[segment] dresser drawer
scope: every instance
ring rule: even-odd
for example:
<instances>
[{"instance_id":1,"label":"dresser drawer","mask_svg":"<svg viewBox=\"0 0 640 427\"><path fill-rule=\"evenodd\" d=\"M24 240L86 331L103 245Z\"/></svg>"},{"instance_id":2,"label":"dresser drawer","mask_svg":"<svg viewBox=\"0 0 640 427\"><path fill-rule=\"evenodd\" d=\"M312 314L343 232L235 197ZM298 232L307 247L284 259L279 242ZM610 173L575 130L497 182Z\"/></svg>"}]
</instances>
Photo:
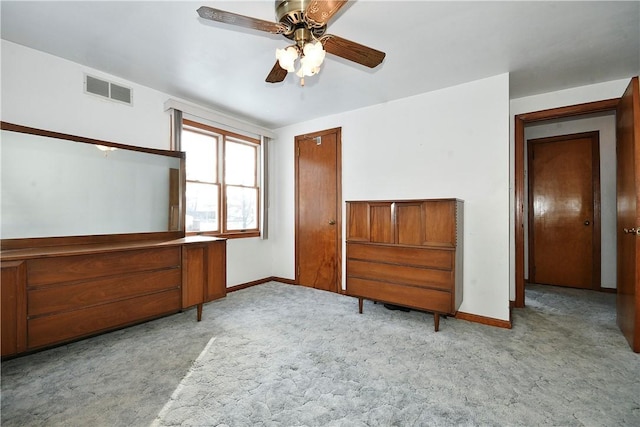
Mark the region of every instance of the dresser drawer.
<instances>
[{"instance_id":1,"label":"dresser drawer","mask_svg":"<svg viewBox=\"0 0 640 427\"><path fill-rule=\"evenodd\" d=\"M452 296L449 292L395 284L382 281L369 280L349 277L347 284L347 294L358 297L362 297L383 302L391 303L423 310L441 313L452 313Z\"/></svg>"},{"instance_id":2,"label":"dresser drawer","mask_svg":"<svg viewBox=\"0 0 640 427\"><path fill-rule=\"evenodd\" d=\"M391 246L355 243L347 242L347 258L374 261L378 261L386 263L449 270L453 269L454 261L454 250L447 248L418 248L398 246Z\"/></svg>"},{"instance_id":3,"label":"dresser drawer","mask_svg":"<svg viewBox=\"0 0 640 427\"><path fill-rule=\"evenodd\" d=\"M31 317L72 310L88 306L97 305L174 288L179 289L181 281L181 271L178 267L171 269L138 273L59 285L51 285L35 289L29 289L28 294L28 315Z\"/></svg>"},{"instance_id":4,"label":"dresser drawer","mask_svg":"<svg viewBox=\"0 0 640 427\"><path fill-rule=\"evenodd\" d=\"M168 247L139 250L124 251L48 258L41 258L28 261L28 286L41 285L102 277L175 267L180 267L180 247Z\"/></svg>"},{"instance_id":5,"label":"dresser drawer","mask_svg":"<svg viewBox=\"0 0 640 427\"><path fill-rule=\"evenodd\" d=\"M428 288L433 288L445 290L449 290L453 284L454 277L452 270L441 270L408 266L356 260L350 259L347 262L347 267L348 277L353 277L376 280L399 284L403 284Z\"/></svg>"},{"instance_id":6,"label":"dresser drawer","mask_svg":"<svg viewBox=\"0 0 640 427\"><path fill-rule=\"evenodd\" d=\"M86 336L135 323L165 314L180 311L180 288L176 289L91 307L28 320L28 348L33 349Z\"/></svg>"}]
</instances>

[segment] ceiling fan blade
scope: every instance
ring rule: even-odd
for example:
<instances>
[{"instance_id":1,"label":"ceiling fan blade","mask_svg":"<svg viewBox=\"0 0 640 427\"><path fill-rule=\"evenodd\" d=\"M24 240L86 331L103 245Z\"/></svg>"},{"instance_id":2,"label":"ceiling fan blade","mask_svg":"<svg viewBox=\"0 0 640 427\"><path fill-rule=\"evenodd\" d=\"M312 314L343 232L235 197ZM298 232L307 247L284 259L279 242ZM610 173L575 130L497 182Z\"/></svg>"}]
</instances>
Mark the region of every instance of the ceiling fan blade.
<instances>
[{"instance_id":1,"label":"ceiling fan blade","mask_svg":"<svg viewBox=\"0 0 640 427\"><path fill-rule=\"evenodd\" d=\"M326 35L321 38L325 51L332 54L368 67L373 68L380 64L384 60L386 53L377 50L334 35Z\"/></svg>"},{"instance_id":2,"label":"ceiling fan blade","mask_svg":"<svg viewBox=\"0 0 640 427\"><path fill-rule=\"evenodd\" d=\"M249 17L225 11L204 6L202 6L197 11L200 17L205 19L257 30L268 32L274 34L282 34L288 31L288 27L282 24Z\"/></svg>"},{"instance_id":3,"label":"ceiling fan blade","mask_svg":"<svg viewBox=\"0 0 640 427\"><path fill-rule=\"evenodd\" d=\"M305 11L305 20L318 24L325 24L348 2L345 0L314 0L310 2Z\"/></svg>"},{"instance_id":4,"label":"ceiling fan blade","mask_svg":"<svg viewBox=\"0 0 640 427\"><path fill-rule=\"evenodd\" d=\"M265 81L271 83L277 83L282 82L285 78L288 72L285 69L281 68L278 61L277 60L272 69L268 75Z\"/></svg>"}]
</instances>

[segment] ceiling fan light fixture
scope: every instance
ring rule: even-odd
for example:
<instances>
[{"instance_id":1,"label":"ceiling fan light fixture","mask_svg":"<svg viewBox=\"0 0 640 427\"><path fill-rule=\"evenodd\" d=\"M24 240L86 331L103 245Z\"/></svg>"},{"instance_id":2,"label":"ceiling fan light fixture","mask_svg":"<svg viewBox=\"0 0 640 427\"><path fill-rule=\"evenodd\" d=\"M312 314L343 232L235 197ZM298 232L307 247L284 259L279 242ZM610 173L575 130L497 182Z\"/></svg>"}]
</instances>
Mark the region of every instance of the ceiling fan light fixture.
<instances>
[{"instance_id":1,"label":"ceiling fan light fixture","mask_svg":"<svg viewBox=\"0 0 640 427\"><path fill-rule=\"evenodd\" d=\"M290 46L284 49L276 49L276 58L281 68L289 72L295 72L295 62L299 55L298 50L294 46Z\"/></svg>"},{"instance_id":2,"label":"ceiling fan light fixture","mask_svg":"<svg viewBox=\"0 0 640 427\"><path fill-rule=\"evenodd\" d=\"M305 44L303 49L304 57L312 64L316 67L319 67L322 63L325 57L326 53L323 48L322 43L318 41L313 42Z\"/></svg>"},{"instance_id":3,"label":"ceiling fan light fixture","mask_svg":"<svg viewBox=\"0 0 640 427\"><path fill-rule=\"evenodd\" d=\"M303 55L300 59L300 67L296 74L300 77L312 76L318 73L320 69L320 64L319 64L311 58Z\"/></svg>"},{"instance_id":4,"label":"ceiling fan light fixture","mask_svg":"<svg viewBox=\"0 0 640 427\"><path fill-rule=\"evenodd\" d=\"M304 86L304 77L312 76L318 73L325 57L326 53L321 42L317 40L313 42L306 42L302 41L297 45L290 46L284 49L276 49L276 58L280 67L288 72L295 72L297 76L301 78L301 85ZM299 58L299 65L296 71L296 62Z\"/></svg>"}]
</instances>

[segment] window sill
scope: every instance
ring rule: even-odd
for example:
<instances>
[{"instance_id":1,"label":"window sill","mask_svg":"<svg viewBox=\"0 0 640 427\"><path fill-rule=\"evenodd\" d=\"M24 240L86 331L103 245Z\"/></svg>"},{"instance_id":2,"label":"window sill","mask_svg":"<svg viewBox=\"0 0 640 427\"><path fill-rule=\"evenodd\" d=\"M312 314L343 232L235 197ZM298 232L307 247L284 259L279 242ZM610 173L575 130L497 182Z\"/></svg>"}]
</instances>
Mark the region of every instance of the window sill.
<instances>
[{"instance_id":1,"label":"window sill","mask_svg":"<svg viewBox=\"0 0 640 427\"><path fill-rule=\"evenodd\" d=\"M206 236L210 236L214 237L230 239L243 238L260 237L260 231L251 230L253 231L239 232L229 232L225 233L207 232L187 232L186 235L189 236L199 236L197 235Z\"/></svg>"}]
</instances>

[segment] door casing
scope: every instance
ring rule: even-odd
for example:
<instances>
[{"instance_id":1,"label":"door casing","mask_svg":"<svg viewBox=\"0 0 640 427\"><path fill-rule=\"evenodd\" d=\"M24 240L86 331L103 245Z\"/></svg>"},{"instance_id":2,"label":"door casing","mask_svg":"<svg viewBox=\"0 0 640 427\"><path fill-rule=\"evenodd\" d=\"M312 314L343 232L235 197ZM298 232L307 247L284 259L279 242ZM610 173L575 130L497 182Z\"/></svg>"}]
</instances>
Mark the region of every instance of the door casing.
<instances>
[{"instance_id":1,"label":"door casing","mask_svg":"<svg viewBox=\"0 0 640 427\"><path fill-rule=\"evenodd\" d=\"M619 98L605 100L520 114L515 116L514 121L514 224L515 250L515 297L514 306L520 308L525 307L525 250L524 227L525 218L524 214L525 192L525 138L524 131L527 124L548 120L579 116L594 113L615 111L618 104Z\"/></svg>"}]
</instances>

